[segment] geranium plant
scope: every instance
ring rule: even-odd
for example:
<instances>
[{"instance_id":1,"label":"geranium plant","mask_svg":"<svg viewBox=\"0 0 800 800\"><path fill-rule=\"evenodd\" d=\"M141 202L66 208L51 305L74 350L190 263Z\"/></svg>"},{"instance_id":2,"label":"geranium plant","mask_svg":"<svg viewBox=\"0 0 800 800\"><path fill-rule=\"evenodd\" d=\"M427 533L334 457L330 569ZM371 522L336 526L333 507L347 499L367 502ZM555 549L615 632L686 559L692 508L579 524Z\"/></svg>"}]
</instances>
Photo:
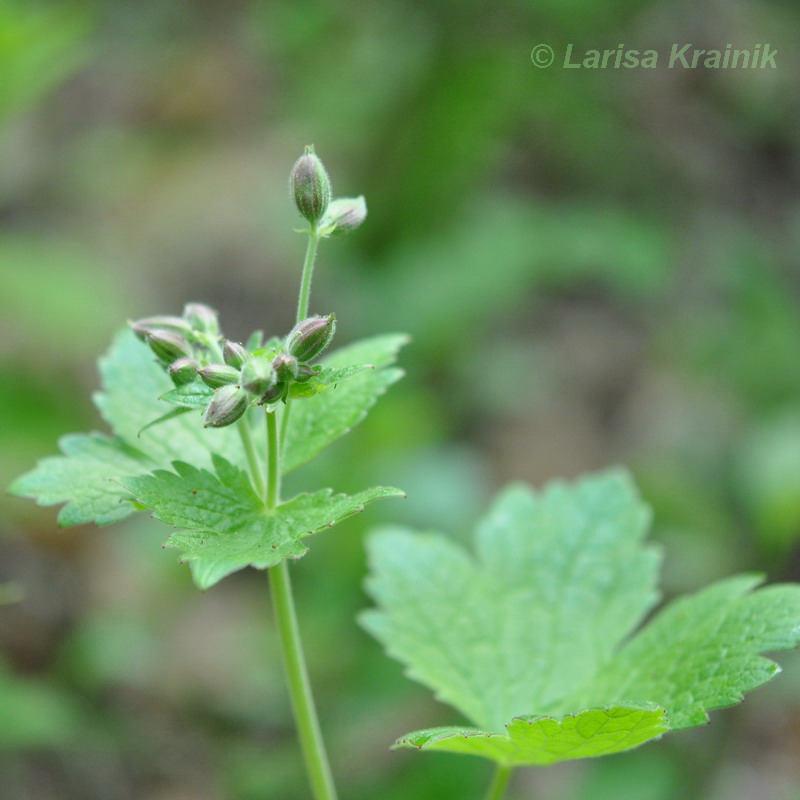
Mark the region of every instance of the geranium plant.
<instances>
[{"instance_id":1,"label":"geranium plant","mask_svg":"<svg viewBox=\"0 0 800 800\"><path fill-rule=\"evenodd\" d=\"M779 671L761 652L793 647L800 637L800 586L786 585L754 590L761 578L749 574L723 581L695 595L671 603L640 631L636 628L657 601L658 554L644 543L650 516L627 473L618 470L590 476L570 485L556 482L539 493L519 484L503 491L478 526L473 553L438 534L388 527L369 537L369 591L376 605L360 621L409 672L474 724L420 730L401 737L395 746L480 755L497 764L486 798L502 798L513 768L625 751L671 731L705 724L709 710L733 704ZM310 535L330 527L378 499L403 496L398 488L374 487L350 496L323 489L287 498L281 492L281 476L307 462L362 420L375 402L403 373L393 364L406 336L388 332L327 353L335 332L335 314L309 315L312 278L319 241L357 228L367 216L363 197L333 199L328 173L310 146L291 170L290 193L308 234L295 325L286 335L267 337L257 330L243 343L227 340L213 308L193 301L178 315L158 315L136 321L120 332L99 363L102 389L93 399L112 433L75 434L60 440L61 455L47 458L13 484L12 491L47 505L60 503L59 524L113 523L143 509L175 529L166 541L190 567L194 582L203 591L246 566L267 570L291 700L312 792L316 800L333 800L337 794L320 732L303 653L288 564L308 553Z\"/></svg>"}]
</instances>

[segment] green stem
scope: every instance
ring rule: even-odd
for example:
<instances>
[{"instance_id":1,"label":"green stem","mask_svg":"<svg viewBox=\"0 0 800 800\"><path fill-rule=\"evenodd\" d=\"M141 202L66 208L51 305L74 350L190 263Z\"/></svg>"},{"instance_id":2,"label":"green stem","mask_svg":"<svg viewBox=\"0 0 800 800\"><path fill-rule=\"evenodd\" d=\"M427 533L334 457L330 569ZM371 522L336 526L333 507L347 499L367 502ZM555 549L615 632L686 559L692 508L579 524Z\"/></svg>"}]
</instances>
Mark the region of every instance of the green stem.
<instances>
[{"instance_id":1,"label":"green stem","mask_svg":"<svg viewBox=\"0 0 800 800\"><path fill-rule=\"evenodd\" d=\"M280 485L281 481L280 468L280 445L278 436L277 417L276 411L270 411L265 408L267 439L268 469L267 474L266 501L267 509L273 510L280 502Z\"/></svg>"},{"instance_id":2,"label":"green stem","mask_svg":"<svg viewBox=\"0 0 800 800\"><path fill-rule=\"evenodd\" d=\"M320 238L316 230L316 226L312 223L309 233L309 241L307 247L303 269L297 309L297 315L296 320L298 323L307 318L308 314L312 278L317 248Z\"/></svg>"},{"instance_id":3,"label":"green stem","mask_svg":"<svg viewBox=\"0 0 800 800\"><path fill-rule=\"evenodd\" d=\"M513 769L511 766L503 765L498 765L493 776L491 783L485 796L485 800L502 800L505 794Z\"/></svg>"},{"instance_id":4,"label":"green stem","mask_svg":"<svg viewBox=\"0 0 800 800\"><path fill-rule=\"evenodd\" d=\"M306 666L292 593L290 575L286 559L269 569L271 593L282 645L284 662L297 729L303 751L310 783L315 800L336 800L337 796L320 729Z\"/></svg>"},{"instance_id":5,"label":"green stem","mask_svg":"<svg viewBox=\"0 0 800 800\"><path fill-rule=\"evenodd\" d=\"M319 724L306 665L292 591L288 565L285 559L268 570L274 611L279 632L284 663L296 726L303 752L310 784L315 800L336 800L337 796ZM266 412L267 430L268 464L266 499L267 508L272 511L280 502L280 447L276 412Z\"/></svg>"},{"instance_id":6,"label":"green stem","mask_svg":"<svg viewBox=\"0 0 800 800\"><path fill-rule=\"evenodd\" d=\"M291 398L287 397L282 415L280 433L280 443L281 453L282 455L286 439L288 428L289 415L291 406Z\"/></svg>"},{"instance_id":7,"label":"green stem","mask_svg":"<svg viewBox=\"0 0 800 800\"><path fill-rule=\"evenodd\" d=\"M316 227L312 224L309 234L309 238L303 268L297 310L296 323L303 321L308 315L312 278L317 249L320 238L316 231ZM285 440L291 405L288 397L283 411L280 438L281 446Z\"/></svg>"},{"instance_id":8,"label":"green stem","mask_svg":"<svg viewBox=\"0 0 800 800\"><path fill-rule=\"evenodd\" d=\"M250 474L251 481L254 490L259 497L266 499L267 493L267 487L262 473L261 464L256 452L248 419L249 415L249 410L240 419L237 423L237 427L240 435L245 452Z\"/></svg>"}]
</instances>

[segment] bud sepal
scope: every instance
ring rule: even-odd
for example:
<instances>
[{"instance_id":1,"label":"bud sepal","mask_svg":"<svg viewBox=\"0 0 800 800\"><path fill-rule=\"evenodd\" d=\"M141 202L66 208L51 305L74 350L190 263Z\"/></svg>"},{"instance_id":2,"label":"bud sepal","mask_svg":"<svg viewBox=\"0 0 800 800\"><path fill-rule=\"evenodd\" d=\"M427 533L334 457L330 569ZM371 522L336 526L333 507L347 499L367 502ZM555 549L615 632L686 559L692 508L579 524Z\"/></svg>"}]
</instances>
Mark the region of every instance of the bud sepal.
<instances>
[{"instance_id":1,"label":"bud sepal","mask_svg":"<svg viewBox=\"0 0 800 800\"><path fill-rule=\"evenodd\" d=\"M223 348L223 359L227 365L240 369L251 356L248 350L242 344L228 340L225 340Z\"/></svg>"},{"instance_id":2,"label":"bud sepal","mask_svg":"<svg viewBox=\"0 0 800 800\"><path fill-rule=\"evenodd\" d=\"M299 363L305 363L319 356L331 342L335 332L336 323L334 313L326 317L310 317L297 324L289 333L286 340L286 349L288 353L296 358Z\"/></svg>"},{"instance_id":3,"label":"bud sepal","mask_svg":"<svg viewBox=\"0 0 800 800\"><path fill-rule=\"evenodd\" d=\"M230 384L221 387L216 390L204 414L205 427L224 427L234 423L243 416L249 405L249 395L245 390L238 386Z\"/></svg>"},{"instance_id":4,"label":"bud sepal","mask_svg":"<svg viewBox=\"0 0 800 800\"><path fill-rule=\"evenodd\" d=\"M225 385L238 383L240 378L240 371L234 367L223 364L210 364L197 370L197 374L206 385L215 389Z\"/></svg>"},{"instance_id":5,"label":"bud sepal","mask_svg":"<svg viewBox=\"0 0 800 800\"><path fill-rule=\"evenodd\" d=\"M192 382L195 380L200 364L196 359L189 357L181 357L168 366L168 373L175 386L181 386Z\"/></svg>"},{"instance_id":6,"label":"bud sepal","mask_svg":"<svg viewBox=\"0 0 800 800\"><path fill-rule=\"evenodd\" d=\"M323 216L330 202L332 195L330 179L326 170L320 159L316 156L313 145L305 147L305 153L295 163L290 174L289 184L290 194L299 213L314 226Z\"/></svg>"},{"instance_id":7,"label":"bud sepal","mask_svg":"<svg viewBox=\"0 0 800 800\"><path fill-rule=\"evenodd\" d=\"M322 236L341 235L357 228L363 223L367 215L367 208L364 196L353 198L337 198L330 203L319 225L319 231Z\"/></svg>"},{"instance_id":8,"label":"bud sepal","mask_svg":"<svg viewBox=\"0 0 800 800\"><path fill-rule=\"evenodd\" d=\"M145 341L148 333L158 330L165 330L174 332L182 335L188 338L192 336L193 332L192 328L185 320L180 317L168 315L153 315L155 316L146 317L129 323L130 328L140 340Z\"/></svg>"},{"instance_id":9,"label":"bud sepal","mask_svg":"<svg viewBox=\"0 0 800 800\"><path fill-rule=\"evenodd\" d=\"M174 331L163 329L151 329L145 335L146 341L157 358L166 364L170 364L178 359L192 356L192 349L184 337Z\"/></svg>"},{"instance_id":10,"label":"bud sepal","mask_svg":"<svg viewBox=\"0 0 800 800\"><path fill-rule=\"evenodd\" d=\"M219 334L219 329L218 316L216 311L207 305L200 303L187 303L183 310L183 318L190 326L194 331L211 336L215 336Z\"/></svg>"}]
</instances>

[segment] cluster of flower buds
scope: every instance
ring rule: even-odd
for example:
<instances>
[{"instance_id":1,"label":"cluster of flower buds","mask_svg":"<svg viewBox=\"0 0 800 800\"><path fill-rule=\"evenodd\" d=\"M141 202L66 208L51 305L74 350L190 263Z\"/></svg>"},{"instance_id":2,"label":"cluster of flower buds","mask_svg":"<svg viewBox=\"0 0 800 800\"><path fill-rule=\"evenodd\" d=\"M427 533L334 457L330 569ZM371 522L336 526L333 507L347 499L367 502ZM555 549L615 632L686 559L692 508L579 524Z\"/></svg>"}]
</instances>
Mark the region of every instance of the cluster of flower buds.
<instances>
[{"instance_id":1,"label":"cluster of flower buds","mask_svg":"<svg viewBox=\"0 0 800 800\"><path fill-rule=\"evenodd\" d=\"M367 211L364 197L332 199L332 191L330 179L322 162L315 153L313 145L305 147L305 152L295 163L290 174L289 186L290 196L299 212L320 235L326 236L345 233L360 226L366 217Z\"/></svg>"},{"instance_id":2,"label":"cluster of flower buds","mask_svg":"<svg viewBox=\"0 0 800 800\"><path fill-rule=\"evenodd\" d=\"M317 372L307 363L319 356L329 344L335 332L335 315L325 317L311 317L296 325L287 337L283 348L279 350L250 352L238 343L226 341L223 350L224 364L211 363L197 369L196 373L204 383L215 391L205 413L204 422L207 427L224 427L238 420L252 403L267 405L286 399L292 382L305 382Z\"/></svg>"},{"instance_id":3,"label":"cluster of flower buds","mask_svg":"<svg viewBox=\"0 0 800 800\"><path fill-rule=\"evenodd\" d=\"M140 339L146 342L167 371L176 387L195 380L197 370L205 354L210 340L216 339L219 335L219 327L217 313L208 306L197 303L190 303L185 306L181 317L161 315L144 318L131 323L132 330Z\"/></svg>"}]
</instances>

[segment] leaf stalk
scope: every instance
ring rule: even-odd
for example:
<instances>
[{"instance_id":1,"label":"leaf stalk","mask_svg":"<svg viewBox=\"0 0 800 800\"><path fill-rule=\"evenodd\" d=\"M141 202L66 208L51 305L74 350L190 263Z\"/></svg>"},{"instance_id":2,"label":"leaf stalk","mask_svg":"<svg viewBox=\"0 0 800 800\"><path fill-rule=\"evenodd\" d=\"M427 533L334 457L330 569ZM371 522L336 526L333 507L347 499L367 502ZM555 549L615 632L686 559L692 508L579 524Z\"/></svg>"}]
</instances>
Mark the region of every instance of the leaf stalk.
<instances>
[{"instance_id":1,"label":"leaf stalk","mask_svg":"<svg viewBox=\"0 0 800 800\"><path fill-rule=\"evenodd\" d=\"M501 800L505 795L510 778L513 771L513 767L506 765L498 765L494 773L487 792L485 796L485 800Z\"/></svg>"}]
</instances>

